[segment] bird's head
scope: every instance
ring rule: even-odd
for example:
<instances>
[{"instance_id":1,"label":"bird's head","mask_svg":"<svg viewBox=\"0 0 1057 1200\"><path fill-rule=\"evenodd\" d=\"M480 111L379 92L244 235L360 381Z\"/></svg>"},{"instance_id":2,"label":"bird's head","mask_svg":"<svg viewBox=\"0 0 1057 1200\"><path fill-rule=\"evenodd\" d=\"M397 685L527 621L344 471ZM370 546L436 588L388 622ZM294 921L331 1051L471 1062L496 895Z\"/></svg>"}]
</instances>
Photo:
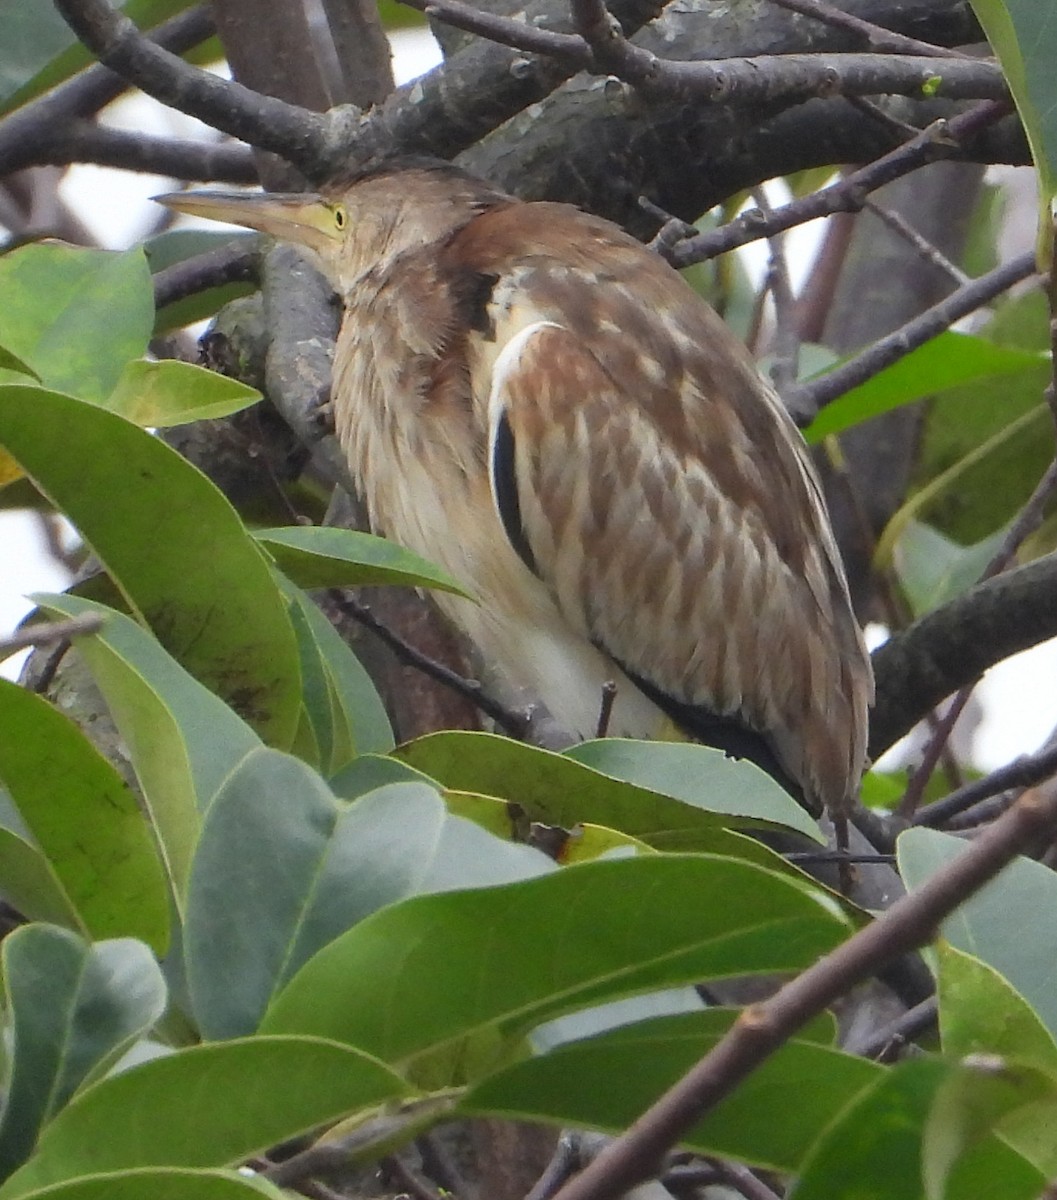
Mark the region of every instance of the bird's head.
<instances>
[{"instance_id":1,"label":"bird's head","mask_svg":"<svg viewBox=\"0 0 1057 1200\"><path fill-rule=\"evenodd\" d=\"M179 212L251 228L307 250L339 293L348 294L368 271L382 271L403 254L445 238L487 208L512 201L510 197L447 163L428 159L395 159L324 186L319 192L282 194L206 191L178 192L155 197L158 202Z\"/></svg>"}]
</instances>

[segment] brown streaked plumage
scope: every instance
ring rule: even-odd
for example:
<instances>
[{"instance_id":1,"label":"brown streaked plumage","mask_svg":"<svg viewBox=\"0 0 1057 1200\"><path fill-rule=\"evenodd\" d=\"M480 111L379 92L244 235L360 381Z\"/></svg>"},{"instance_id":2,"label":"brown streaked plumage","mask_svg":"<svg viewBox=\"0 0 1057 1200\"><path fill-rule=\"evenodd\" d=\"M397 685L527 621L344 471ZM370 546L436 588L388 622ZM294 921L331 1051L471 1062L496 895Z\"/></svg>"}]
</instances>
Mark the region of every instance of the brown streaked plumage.
<instances>
[{"instance_id":1,"label":"brown streaked plumage","mask_svg":"<svg viewBox=\"0 0 1057 1200\"><path fill-rule=\"evenodd\" d=\"M754 759L799 790L809 807L840 809L856 787L863 764L872 676L814 471L799 433L739 342L672 269L617 227L566 205L520 202L443 164L398 163L348 181L318 197L253 197L192 192L165 198L174 208L256 227L309 248L344 300L346 311L336 352L333 397L337 431L379 532L438 562L475 592L481 604L443 596L437 601L511 688L540 698L559 722L583 737L595 731L604 680L619 684L609 732L629 736L657 736L669 721L702 740Z\"/></svg>"}]
</instances>

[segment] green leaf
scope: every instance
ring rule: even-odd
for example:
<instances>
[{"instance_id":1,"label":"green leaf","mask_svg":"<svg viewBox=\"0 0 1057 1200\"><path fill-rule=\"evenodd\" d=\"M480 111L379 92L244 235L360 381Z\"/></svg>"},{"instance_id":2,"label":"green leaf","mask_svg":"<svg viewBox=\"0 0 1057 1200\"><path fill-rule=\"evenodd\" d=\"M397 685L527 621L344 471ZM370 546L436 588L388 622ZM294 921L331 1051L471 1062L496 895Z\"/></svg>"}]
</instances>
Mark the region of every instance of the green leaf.
<instances>
[{"instance_id":1,"label":"green leaf","mask_svg":"<svg viewBox=\"0 0 1057 1200\"><path fill-rule=\"evenodd\" d=\"M633 836L658 849L701 849L720 828L776 828L787 823L818 840L819 834L807 814L753 764L729 761L721 751L689 744L632 742L610 739L576 748L573 753L556 754L491 734L458 731L430 734L397 748L394 756L453 790L500 797L520 804L529 819L570 829L581 822L603 825ZM576 759L598 756L612 773L607 775ZM617 771L651 780L650 788L616 778Z\"/></svg>"},{"instance_id":2,"label":"green leaf","mask_svg":"<svg viewBox=\"0 0 1057 1200\"><path fill-rule=\"evenodd\" d=\"M1052 66L1057 56L1057 23L1050 5L1033 0L971 0L972 7L1003 70L1027 136L1038 175L1040 198L1039 257L1040 269L1048 269L1053 240L1051 202L1057 188L1057 93Z\"/></svg>"},{"instance_id":3,"label":"green leaf","mask_svg":"<svg viewBox=\"0 0 1057 1200\"><path fill-rule=\"evenodd\" d=\"M256 531L255 536L283 573L299 586L305 589L386 584L433 588L466 596L468 592L442 570L421 557L382 538L362 532L330 526L290 526Z\"/></svg>"},{"instance_id":4,"label":"green leaf","mask_svg":"<svg viewBox=\"0 0 1057 1200\"><path fill-rule=\"evenodd\" d=\"M149 1030L165 1011L166 989L160 970L146 946L130 938L89 945L72 932L51 926L31 925L16 930L2 942L3 972L12 1037L10 1078L0 1130L0 1175L6 1177L29 1156L42 1126L67 1103L76 1089L90 1076L111 1065L130 1044Z\"/></svg>"},{"instance_id":5,"label":"green leaf","mask_svg":"<svg viewBox=\"0 0 1057 1200\"><path fill-rule=\"evenodd\" d=\"M1050 379L1050 363L1041 359L1036 367L1020 373L954 388L935 397L928 406L913 478L914 490L921 489L959 464L968 463L948 486L929 497L928 522L961 544L970 545L993 533L1016 515L1053 457L1053 442L1041 396ZM1038 290L1002 302L984 330L987 338L1003 346L1049 353L1048 317L1045 298ZM971 454L987 444L989 451L973 459Z\"/></svg>"},{"instance_id":6,"label":"green leaf","mask_svg":"<svg viewBox=\"0 0 1057 1200\"><path fill-rule=\"evenodd\" d=\"M23 836L7 828L0 828L0 894L19 912L31 920L46 921L74 930L83 930L81 919L43 854Z\"/></svg>"},{"instance_id":7,"label":"green leaf","mask_svg":"<svg viewBox=\"0 0 1057 1200\"><path fill-rule=\"evenodd\" d=\"M87 612L104 614L106 622L98 633L75 640L78 651L86 661L125 742L143 792L147 815L154 829L178 907L182 907L182 899L199 828L200 814L238 761L261 743L252 730L227 706L192 677L149 634L128 617L95 602L66 594L34 597L36 603L55 616L75 616Z\"/></svg>"},{"instance_id":8,"label":"green leaf","mask_svg":"<svg viewBox=\"0 0 1057 1200\"><path fill-rule=\"evenodd\" d=\"M639 1022L571 1044L516 1064L476 1085L459 1103L459 1110L467 1114L543 1121L617 1132L630 1126L666 1089L674 1084L725 1035L737 1014L720 1008ZM745 1080L722 1104L679 1140L698 1153L720 1155L782 1171L796 1171L814 1142L854 1095L875 1083L884 1068L800 1036L786 1043Z\"/></svg>"},{"instance_id":9,"label":"green leaf","mask_svg":"<svg viewBox=\"0 0 1057 1200\"><path fill-rule=\"evenodd\" d=\"M254 1200L262 1195L273 1200L283 1200L288 1194L273 1186L263 1179L230 1171L171 1168L137 1169L115 1173L105 1173L67 1181L24 1194L26 1200L143 1200L146 1196L153 1200Z\"/></svg>"},{"instance_id":10,"label":"green leaf","mask_svg":"<svg viewBox=\"0 0 1057 1200\"><path fill-rule=\"evenodd\" d=\"M349 1048L314 1038L256 1038L190 1047L99 1081L81 1093L44 1130L33 1158L0 1189L0 1198L10 1200L51 1184L94 1173L154 1166L214 1167L236 1164L285 1140L349 1114L405 1095L408 1087L384 1065Z\"/></svg>"},{"instance_id":11,"label":"green leaf","mask_svg":"<svg viewBox=\"0 0 1057 1200\"><path fill-rule=\"evenodd\" d=\"M1038 919L1038 914L1057 910L1057 875L1039 863L1018 857L1002 873L958 908L941 926L942 934L952 946L989 964L1031 1005L1052 1035L1057 1036L1057 990L1053 985L1052 965L1057 959L1057 927ZM961 839L926 828L906 830L897 841L898 868L908 888L915 888L965 850L967 845Z\"/></svg>"},{"instance_id":12,"label":"green leaf","mask_svg":"<svg viewBox=\"0 0 1057 1200\"><path fill-rule=\"evenodd\" d=\"M877 543L874 555L875 566L883 567L891 561L895 547L910 522L926 512L932 514L934 522L939 502L949 498L958 504L965 488L973 488L972 478L981 467L991 477L999 465L1005 462L1005 470L1009 472L1011 460L1018 464L1013 472L1017 492L1032 479L1021 456L1024 440L1043 448L1051 438L1048 405L1040 402L971 450L962 458L931 479L911 496L892 516ZM1000 473L995 495L989 499L987 510L994 524L970 540L991 534L996 524L1012 516L1004 508L1010 489L1008 480Z\"/></svg>"},{"instance_id":13,"label":"green leaf","mask_svg":"<svg viewBox=\"0 0 1057 1200\"><path fill-rule=\"evenodd\" d=\"M1033 1066L1009 1061L994 1055L966 1057L939 1086L922 1133L922 1170L927 1200L942 1200L965 1195L962 1186L952 1184L952 1177L973 1151L981 1149L986 1135L997 1128L1018 1153L1047 1175L1051 1175L1057 1165L1057 1151L1053 1146L1052 1131L1057 1112L1057 1080ZM1044 1117L1045 1136L1025 1141L1009 1134L1026 1109L1030 1123L1037 1127ZM1037 1160L1024 1151L1034 1148L1040 1152Z\"/></svg>"},{"instance_id":14,"label":"green leaf","mask_svg":"<svg viewBox=\"0 0 1057 1200\"><path fill-rule=\"evenodd\" d=\"M961 1057L972 1054L995 1054L1023 1061L1032 1061L1057 1076L1057 1042L1024 998L993 967L941 940L934 947L938 965L939 1018L943 1050L949 1057Z\"/></svg>"},{"instance_id":15,"label":"green leaf","mask_svg":"<svg viewBox=\"0 0 1057 1200\"><path fill-rule=\"evenodd\" d=\"M533 1027L568 1012L620 998L727 975L797 969L837 943L848 931L848 923L821 893L750 864L710 856L655 856L600 861L570 867L537 879L486 889L415 898L375 913L323 949L294 977L269 1010L262 1027L266 1032L306 1032L349 1042L394 1063L469 1039L492 1038L500 1056Z\"/></svg>"},{"instance_id":16,"label":"green leaf","mask_svg":"<svg viewBox=\"0 0 1057 1200\"><path fill-rule=\"evenodd\" d=\"M768 775L752 763L730 759L722 751L691 743L634 741L615 737L581 743L565 751L565 756L612 778L629 782L695 806L741 818L747 817L797 830L816 841L825 842L816 824L807 812Z\"/></svg>"},{"instance_id":17,"label":"green leaf","mask_svg":"<svg viewBox=\"0 0 1057 1200\"><path fill-rule=\"evenodd\" d=\"M323 772L329 776L343 769L361 753L386 753L393 748L394 738L385 708L370 677L356 656L312 599L304 592L284 582L284 591L291 605L292 618L301 650L304 701L313 720L317 737L327 749L321 755ZM317 685L313 709L309 686L310 672Z\"/></svg>"},{"instance_id":18,"label":"green leaf","mask_svg":"<svg viewBox=\"0 0 1057 1200\"><path fill-rule=\"evenodd\" d=\"M912 519L902 531L894 547L893 565L915 617L931 611L962 593L978 581L1005 538L1005 527L972 546L962 546L926 524Z\"/></svg>"},{"instance_id":19,"label":"green leaf","mask_svg":"<svg viewBox=\"0 0 1057 1200\"><path fill-rule=\"evenodd\" d=\"M982 337L946 331L916 349L863 384L850 390L821 410L804 432L805 439L812 444L901 406L961 385L1035 371L1041 367L1048 369L1046 355L1001 345Z\"/></svg>"},{"instance_id":20,"label":"green leaf","mask_svg":"<svg viewBox=\"0 0 1057 1200\"><path fill-rule=\"evenodd\" d=\"M244 409L260 400L260 393L238 381L194 365L173 360L154 362L138 360L127 364L114 390L102 406L143 427L168 427L222 417Z\"/></svg>"},{"instance_id":21,"label":"green leaf","mask_svg":"<svg viewBox=\"0 0 1057 1200\"><path fill-rule=\"evenodd\" d=\"M39 383L40 378L33 369L4 346L0 346L0 372L12 372L16 374L27 375Z\"/></svg>"},{"instance_id":22,"label":"green leaf","mask_svg":"<svg viewBox=\"0 0 1057 1200\"><path fill-rule=\"evenodd\" d=\"M142 939L160 954L167 948L169 932L168 888L155 845L134 796L118 772L97 750L74 723L39 696L0 679L0 777L78 915L82 928L96 938L127 936Z\"/></svg>"},{"instance_id":23,"label":"green leaf","mask_svg":"<svg viewBox=\"0 0 1057 1200\"><path fill-rule=\"evenodd\" d=\"M899 1063L853 1099L817 1143L790 1194L790 1200L825 1200L854 1195L856 1200L925 1200L924 1160L934 1154L932 1147L923 1147L926 1126L938 1094L952 1077L971 1088L971 1074L939 1059L923 1058ZM1034 1200L1044 1179L1027 1161L991 1136L980 1143L977 1153L947 1167L954 1167L952 1185L946 1193L953 1200L981 1200L1000 1195L1003 1200Z\"/></svg>"},{"instance_id":24,"label":"green leaf","mask_svg":"<svg viewBox=\"0 0 1057 1200\"><path fill-rule=\"evenodd\" d=\"M146 351L153 318L153 301L149 272L141 249L117 252L71 247L56 242L26 244L0 258L0 342L31 367L44 386L99 403L111 392L126 364ZM0 374L0 382L26 382L22 376Z\"/></svg>"},{"instance_id":25,"label":"green leaf","mask_svg":"<svg viewBox=\"0 0 1057 1200\"><path fill-rule=\"evenodd\" d=\"M205 476L161 441L117 415L49 390L0 385L0 441L18 460L40 490L79 528L138 617L150 626L164 646L187 670L226 700L267 739L280 746L288 745L296 729L300 686L297 647L286 606L265 559L227 499Z\"/></svg>"},{"instance_id":26,"label":"green leaf","mask_svg":"<svg viewBox=\"0 0 1057 1200\"><path fill-rule=\"evenodd\" d=\"M0 116L56 85L91 62L91 57L53 6L39 3L35 0L0 0L0 26L6 34L0 45ZM190 6L192 0L130 0L122 9L142 28L148 28Z\"/></svg>"},{"instance_id":27,"label":"green leaf","mask_svg":"<svg viewBox=\"0 0 1057 1200\"><path fill-rule=\"evenodd\" d=\"M205 1037L222 1038L253 1032L273 997L314 953L381 906L420 892L435 892L475 884L503 882L554 869L545 856L530 848L503 844L463 819L449 816L434 788L418 783L393 784L367 795L351 807L339 803L316 773L294 758L261 748L248 756L223 786L207 815L191 875L185 934L187 974L195 1015Z\"/></svg>"}]
</instances>

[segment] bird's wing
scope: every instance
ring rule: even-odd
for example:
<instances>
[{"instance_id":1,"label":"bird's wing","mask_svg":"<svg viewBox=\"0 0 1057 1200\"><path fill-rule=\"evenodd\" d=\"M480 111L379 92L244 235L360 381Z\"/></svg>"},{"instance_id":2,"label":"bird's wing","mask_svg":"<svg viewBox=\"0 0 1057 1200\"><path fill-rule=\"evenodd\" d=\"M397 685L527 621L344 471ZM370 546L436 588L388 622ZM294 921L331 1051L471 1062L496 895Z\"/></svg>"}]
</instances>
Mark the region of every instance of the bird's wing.
<instances>
[{"instance_id":1,"label":"bird's wing","mask_svg":"<svg viewBox=\"0 0 1057 1200\"><path fill-rule=\"evenodd\" d=\"M733 716L765 735L782 766L814 801L840 805L857 783L865 748L865 711L873 684L811 464L797 432L729 332L696 302L690 316L665 321L658 353L635 329L594 327L587 339L551 310L497 332L489 398L490 466L493 498L509 539L528 566L549 586L566 620L625 669L678 722L694 732L694 713ZM718 354L695 342L700 335L726 339ZM629 305L626 322L640 309Z\"/></svg>"}]
</instances>

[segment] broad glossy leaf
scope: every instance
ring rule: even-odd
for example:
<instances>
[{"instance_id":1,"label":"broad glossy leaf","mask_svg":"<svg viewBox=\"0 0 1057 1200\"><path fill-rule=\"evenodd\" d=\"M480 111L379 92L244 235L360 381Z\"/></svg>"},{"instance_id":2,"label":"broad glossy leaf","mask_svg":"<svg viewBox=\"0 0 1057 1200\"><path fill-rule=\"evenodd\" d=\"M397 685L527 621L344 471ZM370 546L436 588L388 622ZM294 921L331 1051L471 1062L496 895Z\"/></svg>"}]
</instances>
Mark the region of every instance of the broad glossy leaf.
<instances>
[{"instance_id":1,"label":"broad glossy leaf","mask_svg":"<svg viewBox=\"0 0 1057 1200\"><path fill-rule=\"evenodd\" d=\"M39 3L35 0L0 0L0 28L5 29L5 38L0 45L0 115L49 89L91 62L91 58L53 6ZM129 0L123 10L142 28L148 28L189 6L192 0Z\"/></svg>"},{"instance_id":2,"label":"broad glossy leaf","mask_svg":"<svg viewBox=\"0 0 1057 1200\"><path fill-rule=\"evenodd\" d=\"M42 853L24 837L7 828L0 828L0 894L19 912L31 920L48 921L69 929L82 930L81 919Z\"/></svg>"},{"instance_id":3,"label":"broad glossy leaf","mask_svg":"<svg viewBox=\"0 0 1057 1200\"><path fill-rule=\"evenodd\" d=\"M187 973L195 1015L206 1037L229 1037L252 1032L276 994L314 953L378 908L413 894L517 879L554 869L539 851L500 842L471 823L448 815L435 789L420 783L393 784L368 794L350 807L336 800L321 778L301 761L262 748L249 755L223 786L207 815L191 875L185 934Z\"/></svg>"},{"instance_id":4,"label":"broad glossy leaf","mask_svg":"<svg viewBox=\"0 0 1057 1200\"><path fill-rule=\"evenodd\" d=\"M199 829L200 813L214 796L224 778L244 756L261 743L258 737L232 710L186 672L151 635L126 616L92 601L65 594L34 597L35 602L54 615L75 616L90 611L107 617L102 631L76 640L77 649L88 664L125 741L143 793L147 814L155 830L178 905L182 898Z\"/></svg>"},{"instance_id":5,"label":"broad glossy leaf","mask_svg":"<svg viewBox=\"0 0 1057 1200\"><path fill-rule=\"evenodd\" d=\"M1031 1165L1050 1177L1057 1168L1057 1153L1051 1136L1057 1115L1057 1080L1034 1066L985 1055L966 1058L956 1065L937 1091L922 1134L922 1166L927 1200L953 1200L965 1194L962 1184L952 1182L952 1176L966 1174L968 1156L988 1153L984 1138L995 1129ZM1029 1137L1024 1137L1021 1120L1027 1117Z\"/></svg>"},{"instance_id":6,"label":"broad glossy leaf","mask_svg":"<svg viewBox=\"0 0 1057 1200\"><path fill-rule=\"evenodd\" d=\"M371 679L355 655L311 598L302 591L282 581L289 601L301 651L304 703L313 705L317 737L327 746L327 752L321 754L323 772L329 776L348 766L361 753L385 753L393 747L394 739L385 708ZM309 689L309 674L317 684L314 698Z\"/></svg>"},{"instance_id":7,"label":"broad glossy leaf","mask_svg":"<svg viewBox=\"0 0 1057 1200\"><path fill-rule=\"evenodd\" d=\"M275 1200L283 1200L288 1195L261 1178L230 1171L212 1170L194 1170L170 1167L166 1168L143 1168L114 1173L98 1174L49 1186L24 1194L26 1200L143 1200L148 1197L152 1200L255 1200L262 1196Z\"/></svg>"},{"instance_id":8,"label":"broad glossy leaf","mask_svg":"<svg viewBox=\"0 0 1057 1200\"><path fill-rule=\"evenodd\" d=\"M129 938L89 944L70 931L47 925L27 925L11 933L2 944L3 973L12 1038L10 1071L6 1102L0 1127L0 1175L7 1177L30 1154L42 1126L63 1107L86 1078L112 1064L131 1043L146 1033L164 1012L167 996L160 970L146 945Z\"/></svg>"},{"instance_id":9,"label":"broad glossy leaf","mask_svg":"<svg viewBox=\"0 0 1057 1200\"><path fill-rule=\"evenodd\" d=\"M949 601L977 582L1002 543L1007 532L1004 528L971 546L960 545L922 522L910 521L901 534L894 548L893 564L914 616L920 616Z\"/></svg>"},{"instance_id":10,"label":"broad glossy leaf","mask_svg":"<svg viewBox=\"0 0 1057 1200\"><path fill-rule=\"evenodd\" d=\"M72 721L39 696L0 679L0 777L84 927L95 938L122 936L137 937L162 954L168 944L169 902L165 876L153 838L137 802L124 780Z\"/></svg>"},{"instance_id":11,"label":"broad glossy leaf","mask_svg":"<svg viewBox=\"0 0 1057 1200\"><path fill-rule=\"evenodd\" d=\"M94 1173L154 1166L214 1167L234 1165L278 1143L350 1113L401 1097L408 1089L401 1079L380 1063L345 1046L313 1038L254 1038L191 1047L102 1080L79 1094L43 1131L35 1156L0 1189L3 1200L30 1193L46 1185Z\"/></svg>"},{"instance_id":12,"label":"broad glossy leaf","mask_svg":"<svg viewBox=\"0 0 1057 1200\"><path fill-rule=\"evenodd\" d=\"M750 762L733 760L714 748L687 742L658 742L608 738L580 743L565 751L565 756L608 776L642 786L692 805L706 807L710 811L757 819L795 829L817 841L825 841L810 815L769 776Z\"/></svg>"},{"instance_id":13,"label":"broad glossy leaf","mask_svg":"<svg viewBox=\"0 0 1057 1200\"><path fill-rule=\"evenodd\" d=\"M750 864L706 856L657 856L590 862L517 884L412 899L372 915L318 953L281 993L262 1023L265 1031L314 1033L362 1047L394 1063L472 1037L495 1037L497 1053L537 1025L568 1012L629 996L722 976L800 968L845 937L849 925L827 898L803 885Z\"/></svg>"},{"instance_id":14,"label":"broad glossy leaf","mask_svg":"<svg viewBox=\"0 0 1057 1200\"><path fill-rule=\"evenodd\" d=\"M568 1045L517 1064L477 1084L460 1102L460 1110L469 1114L544 1121L615 1132L626 1128L719 1042L738 1014L721 1008L704 1011L643 1021ZM855 1095L874 1084L885 1069L802 1036L787 1042L680 1142L701 1153L722 1155L783 1171L795 1171L819 1136Z\"/></svg>"},{"instance_id":15,"label":"broad glossy leaf","mask_svg":"<svg viewBox=\"0 0 1057 1200\"><path fill-rule=\"evenodd\" d=\"M26 244L0 258L0 342L32 368L45 387L101 403L114 387L127 362L145 353L153 320L153 302L149 272L141 249L113 252L46 242ZM0 374L0 382L27 382L23 376Z\"/></svg>"},{"instance_id":16,"label":"broad glossy leaf","mask_svg":"<svg viewBox=\"0 0 1057 1200\"><path fill-rule=\"evenodd\" d=\"M25 375L40 383L40 378L30 366L4 346L0 345L0 371L12 372L18 375Z\"/></svg>"},{"instance_id":17,"label":"broad glossy leaf","mask_svg":"<svg viewBox=\"0 0 1057 1200\"><path fill-rule=\"evenodd\" d=\"M934 1057L903 1062L879 1076L874 1085L857 1094L819 1139L790 1194L790 1200L826 1200L853 1195L859 1200L926 1200L924 1161L923 1137L938 1093L959 1068ZM951 1165L948 1195L952 1200L983 1200L1000 1195L1005 1200L1034 1200L1045 1178L1020 1156L993 1137L986 1137L975 1149Z\"/></svg>"},{"instance_id":18,"label":"broad glossy leaf","mask_svg":"<svg viewBox=\"0 0 1057 1200\"><path fill-rule=\"evenodd\" d=\"M913 478L914 490L928 487L934 479L958 465L967 463L951 484L932 495L926 515L930 523L965 546L979 541L1013 518L1050 462L1053 452L1051 425L1040 400L1050 377L1049 363L1041 361L1037 367L1017 374L958 387L939 395L929 404ZM1049 351L1049 335L1045 297L1037 290L1003 302L985 328L986 336L1003 346L1037 352ZM985 445L990 449L974 458L970 456Z\"/></svg>"},{"instance_id":19,"label":"broad glossy leaf","mask_svg":"<svg viewBox=\"0 0 1057 1200\"><path fill-rule=\"evenodd\" d=\"M716 827L777 828L778 821L763 814L776 812L774 793L777 785L751 764L729 762L719 750L675 744L619 742L609 751L595 751L590 744L575 751L587 758L600 752L611 770L634 771L640 749L643 755L642 775L672 790L664 795L656 783L650 788L615 778L576 760L571 754L556 754L494 735L459 731L430 734L397 748L395 756L451 789L505 798L521 805L529 819L570 828L583 821L604 825L639 838L659 849L697 849ZM781 809L799 829L818 839L818 832L805 813L789 799L790 808ZM683 770L689 762L697 762L696 782ZM670 763L672 769L664 773L657 764ZM666 748L677 752L666 757Z\"/></svg>"},{"instance_id":20,"label":"broad glossy leaf","mask_svg":"<svg viewBox=\"0 0 1057 1200\"><path fill-rule=\"evenodd\" d=\"M440 569L419 556L379 537L358 531L330 526L289 526L257 531L255 536L285 575L303 589L386 584L434 588L444 591L467 595L463 587Z\"/></svg>"},{"instance_id":21,"label":"broad glossy leaf","mask_svg":"<svg viewBox=\"0 0 1057 1200\"><path fill-rule=\"evenodd\" d=\"M888 411L961 385L1035 371L1046 364L1046 356L1042 353L1001 345L978 336L946 331L913 351L863 384L847 392L823 409L804 432L805 440L813 444Z\"/></svg>"},{"instance_id":22,"label":"broad glossy leaf","mask_svg":"<svg viewBox=\"0 0 1057 1200\"><path fill-rule=\"evenodd\" d=\"M9 385L0 388L0 440L19 461L40 491L73 521L103 563L135 614L150 626L164 646L188 671L226 700L267 739L283 747L292 739L297 721L300 683L296 642L284 601L264 557L227 499L204 475L162 442L119 416L55 392Z\"/></svg>"},{"instance_id":23,"label":"broad glossy leaf","mask_svg":"<svg viewBox=\"0 0 1057 1200\"><path fill-rule=\"evenodd\" d=\"M935 948L938 970L939 1018L943 1050L950 1057L961 1057L972 1054L993 1054L1036 1064L1057 1075L1057 1042L1024 998L993 967L940 939Z\"/></svg>"},{"instance_id":24,"label":"broad glossy leaf","mask_svg":"<svg viewBox=\"0 0 1057 1200\"><path fill-rule=\"evenodd\" d=\"M1057 26L1051 6L1034 0L971 0L973 9L1003 70L1029 141L1039 180L1040 200L1040 220L1039 241L1040 265L1048 267L1053 238L1050 204L1057 187L1057 84L1054 79L1053 64L1057 56Z\"/></svg>"},{"instance_id":25,"label":"broad glossy leaf","mask_svg":"<svg viewBox=\"0 0 1057 1200\"><path fill-rule=\"evenodd\" d=\"M942 934L952 946L989 964L1033 1007L1051 1034L1057 1035L1057 990L1053 985L1053 963L1057 961L1057 926L1038 919L1038 914L1057 911L1057 875L1039 863L1019 857L942 924ZM966 843L956 837L921 828L906 831L897 841L898 867L909 889L919 886L931 875L966 849Z\"/></svg>"},{"instance_id":26,"label":"broad glossy leaf","mask_svg":"<svg viewBox=\"0 0 1057 1200\"><path fill-rule=\"evenodd\" d=\"M127 364L114 389L102 406L143 427L162 428L230 415L260 401L260 393L238 381L194 365L174 360L158 361L137 360Z\"/></svg>"}]
</instances>

